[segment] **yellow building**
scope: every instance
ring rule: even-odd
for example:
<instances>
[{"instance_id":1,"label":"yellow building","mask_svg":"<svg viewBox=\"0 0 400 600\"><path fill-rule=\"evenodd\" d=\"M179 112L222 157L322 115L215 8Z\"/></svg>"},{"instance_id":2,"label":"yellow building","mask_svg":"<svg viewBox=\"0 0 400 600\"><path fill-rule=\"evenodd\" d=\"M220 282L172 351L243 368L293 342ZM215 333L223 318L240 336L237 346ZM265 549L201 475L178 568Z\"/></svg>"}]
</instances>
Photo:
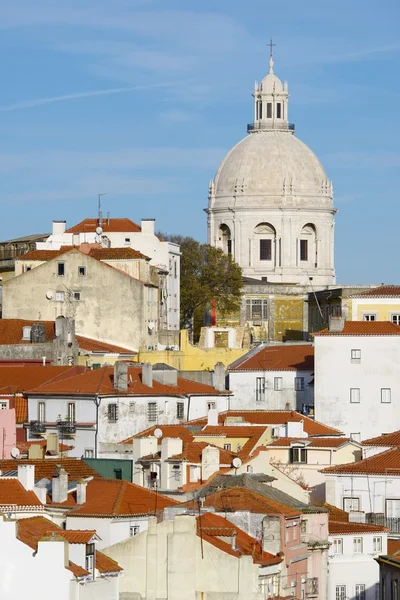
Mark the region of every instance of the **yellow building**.
<instances>
[{"instance_id":1,"label":"yellow building","mask_svg":"<svg viewBox=\"0 0 400 600\"><path fill-rule=\"evenodd\" d=\"M390 321L400 326L400 286L390 285L386 285L371 289L359 294L354 294L351 298L351 308L352 320L357 321Z\"/></svg>"}]
</instances>

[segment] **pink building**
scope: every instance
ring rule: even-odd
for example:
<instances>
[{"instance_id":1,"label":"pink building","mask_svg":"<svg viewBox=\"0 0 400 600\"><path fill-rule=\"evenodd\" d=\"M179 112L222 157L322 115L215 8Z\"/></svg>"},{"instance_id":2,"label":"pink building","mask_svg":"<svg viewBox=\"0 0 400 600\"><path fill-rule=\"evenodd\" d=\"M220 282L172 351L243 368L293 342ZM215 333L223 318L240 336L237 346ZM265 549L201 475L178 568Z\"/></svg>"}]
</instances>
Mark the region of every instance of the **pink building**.
<instances>
[{"instance_id":1,"label":"pink building","mask_svg":"<svg viewBox=\"0 0 400 600\"><path fill-rule=\"evenodd\" d=\"M14 408L2 408L0 411L0 455L2 459L12 458L11 451L16 445L16 417Z\"/></svg>"}]
</instances>

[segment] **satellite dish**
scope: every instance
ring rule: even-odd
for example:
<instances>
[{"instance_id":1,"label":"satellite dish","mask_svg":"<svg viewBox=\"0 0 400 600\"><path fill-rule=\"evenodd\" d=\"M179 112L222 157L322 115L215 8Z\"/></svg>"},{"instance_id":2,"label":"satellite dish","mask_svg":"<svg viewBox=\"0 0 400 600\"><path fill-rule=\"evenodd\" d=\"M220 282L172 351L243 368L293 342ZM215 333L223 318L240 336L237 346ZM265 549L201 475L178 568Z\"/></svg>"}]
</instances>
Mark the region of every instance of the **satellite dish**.
<instances>
[{"instance_id":1,"label":"satellite dish","mask_svg":"<svg viewBox=\"0 0 400 600\"><path fill-rule=\"evenodd\" d=\"M96 229L96 233L97 235L101 235L103 232L103 231L102 227L97 227Z\"/></svg>"},{"instance_id":2,"label":"satellite dish","mask_svg":"<svg viewBox=\"0 0 400 600\"><path fill-rule=\"evenodd\" d=\"M52 290L48 290L46 293L46 298L50 300L53 298L53 292Z\"/></svg>"},{"instance_id":3,"label":"satellite dish","mask_svg":"<svg viewBox=\"0 0 400 600\"><path fill-rule=\"evenodd\" d=\"M154 432L154 436L158 439L162 438L163 433L161 429L160 428L156 428Z\"/></svg>"},{"instance_id":4,"label":"satellite dish","mask_svg":"<svg viewBox=\"0 0 400 600\"><path fill-rule=\"evenodd\" d=\"M10 453L12 457L13 458L17 459L20 455L20 451L17 447L13 447Z\"/></svg>"},{"instance_id":5,"label":"satellite dish","mask_svg":"<svg viewBox=\"0 0 400 600\"><path fill-rule=\"evenodd\" d=\"M242 465L242 461L239 457L235 457L232 462L234 468L237 469L241 467Z\"/></svg>"}]
</instances>

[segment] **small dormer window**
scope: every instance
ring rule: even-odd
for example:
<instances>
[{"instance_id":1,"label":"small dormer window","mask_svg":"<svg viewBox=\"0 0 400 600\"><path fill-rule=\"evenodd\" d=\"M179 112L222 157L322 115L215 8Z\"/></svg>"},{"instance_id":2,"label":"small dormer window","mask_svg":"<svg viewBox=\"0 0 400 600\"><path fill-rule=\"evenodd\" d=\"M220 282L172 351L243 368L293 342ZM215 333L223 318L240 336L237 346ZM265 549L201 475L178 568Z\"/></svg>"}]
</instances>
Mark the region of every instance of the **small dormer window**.
<instances>
[{"instance_id":1,"label":"small dormer window","mask_svg":"<svg viewBox=\"0 0 400 600\"><path fill-rule=\"evenodd\" d=\"M268 102L267 105L267 118L272 118L272 103Z\"/></svg>"},{"instance_id":2,"label":"small dormer window","mask_svg":"<svg viewBox=\"0 0 400 600\"><path fill-rule=\"evenodd\" d=\"M276 110L276 116L278 119L282 118L281 103L277 103Z\"/></svg>"}]
</instances>

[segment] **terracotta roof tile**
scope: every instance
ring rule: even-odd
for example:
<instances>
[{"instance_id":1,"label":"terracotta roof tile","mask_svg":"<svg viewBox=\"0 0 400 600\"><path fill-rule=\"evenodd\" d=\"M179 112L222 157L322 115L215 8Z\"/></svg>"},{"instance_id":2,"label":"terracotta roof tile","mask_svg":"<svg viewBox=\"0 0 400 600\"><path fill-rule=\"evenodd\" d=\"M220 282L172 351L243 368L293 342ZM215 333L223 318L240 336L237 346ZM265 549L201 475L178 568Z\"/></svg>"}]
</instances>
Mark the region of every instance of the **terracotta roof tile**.
<instances>
[{"instance_id":1,"label":"terracotta roof tile","mask_svg":"<svg viewBox=\"0 0 400 600\"><path fill-rule=\"evenodd\" d=\"M338 332L330 332L328 328L321 331L313 333L314 336L385 336L400 335L400 326L388 321L346 321L342 331Z\"/></svg>"},{"instance_id":2,"label":"terracotta roof tile","mask_svg":"<svg viewBox=\"0 0 400 600\"><path fill-rule=\"evenodd\" d=\"M27 454L32 446L37 446L41 447L45 451L47 447L47 440L42 440L38 441L28 441L16 442L16 446L22 454ZM73 446L69 446L63 443L59 442L59 452L66 453L74 448Z\"/></svg>"},{"instance_id":3,"label":"terracotta roof tile","mask_svg":"<svg viewBox=\"0 0 400 600\"><path fill-rule=\"evenodd\" d=\"M1 477L0 480L0 506L4 506L15 505L20 507L23 506L30 506L41 507L43 506L33 491L27 491L17 479L10 479Z\"/></svg>"},{"instance_id":4,"label":"terracotta roof tile","mask_svg":"<svg viewBox=\"0 0 400 600\"><path fill-rule=\"evenodd\" d=\"M362 442L362 446L382 446L387 447L396 446L400 446L400 430L385 434L376 437L365 440Z\"/></svg>"},{"instance_id":5,"label":"terracotta roof tile","mask_svg":"<svg viewBox=\"0 0 400 600\"><path fill-rule=\"evenodd\" d=\"M96 340L78 335L77 334L76 339L80 349L90 352L97 353L106 353L127 354L130 356L138 355L136 351L125 348L111 344L107 342Z\"/></svg>"},{"instance_id":6,"label":"terracotta roof tile","mask_svg":"<svg viewBox=\"0 0 400 600\"><path fill-rule=\"evenodd\" d=\"M301 511L297 510L268 498L246 488L236 487L219 491L210 495L205 498L204 503L204 507L215 507L216 512L249 511L253 513L275 515L277 514L289 517L295 517L300 515Z\"/></svg>"},{"instance_id":7,"label":"terracotta roof tile","mask_svg":"<svg viewBox=\"0 0 400 600\"><path fill-rule=\"evenodd\" d=\"M233 372L245 370L258 371L285 371L289 370L298 371L312 371L314 368L314 349L312 345L288 345L281 345L261 347L256 353L252 352L242 357L229 366L229 371Z\"/></svg>"},{"instance_id":8,"label":"terracotta roof tile","mask_svg":"<svg viewBox=\"0 0 400 600\"><path fill-rule=\"evenodd\" d=\"M349 443L357 443L349 438L341 437L330 438L326 437L319 438L280 438L272 442L267 446L278 447L289 447L293 444L298 442L306 444L306 448L338 448L343 445Z\"/></svg>"},{"instance_id":9,"label":"terracotta roof tile","mask_svg":"<svg viewBox=\"0 0 400 600\"><path fill-rule=\"evenodd\" d=\"M213 447L217 447L213 445L206 442L200 442L193 441L189 442L184 442L183 449L182 453L172 456L167 460L185 460L192 463L200 464L202 459L202 453L204 449L209 446ZM226 465L231 466L233 460L237 454L218 447L220 452L220 465Z\"/></svg>"},{"instance_id":10,"label":"terracotta roof tile","mask_svg":"<svg viewBox=\"0 0 400 600\"><path fill-rule=\"evenodd\" d=\"M400 540L398 539L389 539L387 540L388 550L388 555L397 554L399 551L400 553Z\"/></svg>"},{"instance_id":11,"label":"terracotta roof tile","mask_svg":"<svg viewBox=\"0 0 400 600\"><path fill-rule=\"evenodd\" d=\"M400 448L394 447L365 459L351 463L333 466L321 470L322 473L331 474L358 474L362 475L367 474L375 474L396 476L400 476Z\"/></svg>"},{"instance_id":12,"label":"terracotta roof tile","mask_svg":"<svg viewBox=\"0 0 400 600\"><path fill-rule=\"evenodd\" d=\"M19 519L17 527L17 535L18 539L35 550L37 550L38 542L43 538L55 533L57 537L61 537L72 544L84 544L88 543L97 535L95 530L65 530L58 526L47 518L40 516L36 516L31 518Z\"/></svg>"},{"instance_id":13,"label":"terracotta roof tile","mask_svg":"<svg viewBox=\"0 0 400 600\"><path fill-rule=\"evenodd\" d=\"M98 571L103 574L110 573L116 573L124 570L118 565L118 563L111 558L99 551L96 551L96 561L95 566Z\"/></svg>"},{"instance_id":14,"label":"terracotta roof tile","mask_svg":"<svg viewBox=\"0 0 400 600\"><path fill-rule=\"evenodd\" d=\"M163 425L162 428L163 433L163 437L180 438L185 441L193 441L193 435L187 427L183 425ZM157 425L155 425L130 437L118 443L127 444L132 443L133 439L137 438L153 436L155 430L160 427ZM161 445L161 440L159 440L159 445Z\"/></svg>"},{"instance_id":15,"label":"terracotta roof tile","mask_svg":"<svg viewBox=\"0 0 400 600\"><path fill-rule=\"evenodd\" d=\"M52 366L46 365L45 367L37 365L33 366L26 365L13 367L7 366L0 366L0 394L7 394L22 393L46 383L58 381L65 377L71 377L87 370L86 367L72 366Z\"/></svg>"},{"instance_id":16,"label":"terracotta roof tile","mask_svg":"<svg viewBox=\"0 0 400 600\"><path fill-rule=\"evenodd\" d=\"M64 254L74 249L76 247L72 246L63 246L57 250L33 250L28 252L23 255L19 256L17 260L24 261L47 261Z\"/></svg>"},{"instance_id":17,"label":"terracotta roof tile","mask_svg":"<svg viewBox=\"0 0 400 600\"><path fill-rule=\"evenodd\" d=\"M55 338L55 325L54 321L41 321L17 319L0 319L0 345L10 345L19 344L32 345L31 341L22 339L23 333L23 327L32 325L39 322L45 326L45 337L46 341L53 341Z\"/></svg>"},{"instance_id":18,"label":"terracotta roof tile","mask_svg":"<svg viewBox=\"0 0 400 600\"><path fill-rule=\"evenodd\" d=\"M347 523L349 520L349 513L337 507L327 503L323 503L321 504L317 504L317 506L321 506L323 508L327 509L329 512L329 519L336 522L343 522Z\"/></svg>"},{"instance_id":19,"label":"terracotta roof tile","mask_svg":"<svg viewBox=\"0 0 400 600\"><path fill-rule=\"evenodd\" d=\"M331 436L342 435L342 432L317 421L295 411L280 411L260 410L256 411L246 410L232 410L219 413L218 417L218 421L222 426L226 420L232 417L238 419L242 419L243 425L249 424L254 425L263 425L268 426L283 425L289 422L298 422L303 421L304 427L304 431L310 436ZM188 426L205 426L207 423L207 417L194 420L188 422Z\"/></svg>"},{"instance_id":20,"label":"terracotta roof tile","mask_svg":"<svg viewBox=\"0 0 400 600\"><path fill-rule=\"evenodd\" d=\"M51 479L56 470L56 468L59 463L59 459L46 458L41 460L23 459L13 460L15 459L0 459L0 470L4 473L17 469L19 464L31 465L35 465L35 482L43 478ZM80 478L91 477L99 478L100 477L96 471L95 471L82 460L75 458L62 458L62 464L69 476L70 481L75 481Z\"/></svg>"},{"instance_id":21,"label":"terracotta roof tile","mask_svg":"<svg viewBox=\"0 0 400 600\"><path fill-rule=\"evenodd\" d=\"M364 292L350 296L353 298L363 298L368 297L377 298L390 298L395 297L400 298L400 286L396 285L385 285L374 288L370 289Z\"/></svg>"},{"instance_id":22,"label":"terracotta roof tile","mask_svg":"<svg viewBox=\"0 0 400 600\"><path fill-rule=\"evenodd\" d=\"M28 403L27 399L20 395L16 395L14 401L14 405L16 416L16 424L23 424L28 418Z\"/></svg>"},{"instance_id":23,"label":"terracotta roof tile","mask_svg":"<svg viewBox=\"0 0 400 600\"><path fill-rule=\"evenodd\" d=\"M104 233L111 232L140 232L141 230L140 226L127 218L111 218L108 220L104 219L101 226ZM99 219L92 219L88 218L70 228L65 232L70 233L76 233L95 232L97 227L99 226Z\"/></svg>"},{"instance_id":24,"label":"terracotta roof tile","mask_svg":"<svg viewBox=\"0 0 400 600\"><path fill-rule=\"evenodd\" d=\"M139 251L129 247L118 248L117 246L113 248L92 248L89 252L89 256L98 260L134 260L141 259L150 260L150 257L143 254Z\"/></svg>"},{"instance_id":25,"label":"terracotta roof tile","mask_svg":"<svg viewBox=\"0 0 400 600\"><path fill-rule=\"evenodd\" d=\"M358 523L339 521L334 521L329 519L328 523L329 535L345 535L356 534L385 532L390 531L383 526L373 525L369 525L362 523Z\"/></svg>"},{"instance_id":26,"label":"terracotta roof tile","mask_svg":"<svg viewBox=\"0 0 400 600\"><path fill-rule=\"evenodd\" d=\"M94 479L88 483L86 493L86 502L70 513L70 517L99 516L107 517L112 516L137 515L146 515L170 506L174 506L180 503L167 497L123 480L99 479Z\"/></svg>"},{"instance_id":27,"label":"terracotta roof tile","mask_svg":"<svg viewBox=\"0 0 400 600\"><path fill-rule=\"evenodd\" d=\"M87 576L91 573L79 565L77 565L71 561L69 561L69 565L65 568L70 571L71 571L73 575L77 578L82 578Z\"/></svg>"}]
</instances>

